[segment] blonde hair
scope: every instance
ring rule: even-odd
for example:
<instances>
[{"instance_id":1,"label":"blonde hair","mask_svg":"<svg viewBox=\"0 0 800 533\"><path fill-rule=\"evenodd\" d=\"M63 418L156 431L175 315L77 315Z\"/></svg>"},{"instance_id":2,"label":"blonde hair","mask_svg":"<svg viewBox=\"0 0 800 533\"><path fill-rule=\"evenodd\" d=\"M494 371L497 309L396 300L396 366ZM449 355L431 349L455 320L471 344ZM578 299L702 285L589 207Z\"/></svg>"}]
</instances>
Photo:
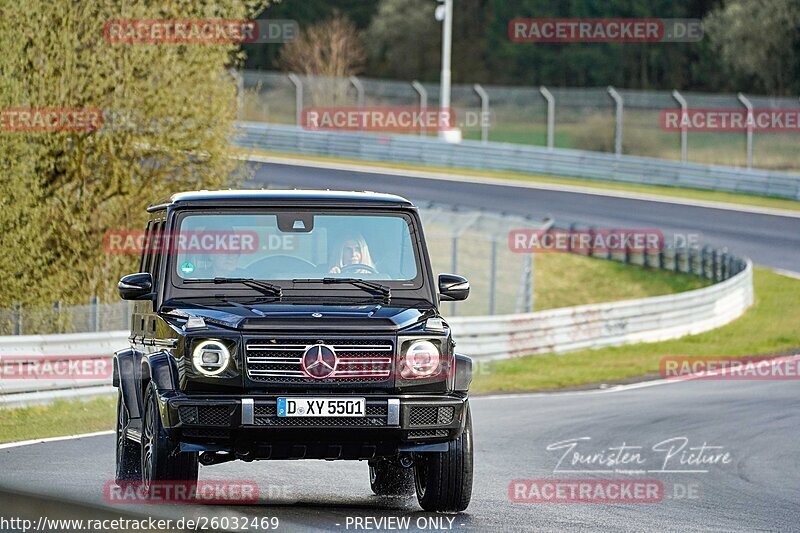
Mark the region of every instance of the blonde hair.
<instances>
[{"instance_id":1,"label":"blonde hair","mask_svg":"<svg viewBox=\"0 0 800 533\"><path fill-rule=\"evenodd\" d=\"M368 246L363 236L359 235L343 239L340 245L340 251L337 266L341 268L345 266L343 262L344 246L348 241L352 241L360 247L361 255L361 259L360 263L375 268L374 264L372 261Z\"/></svg>"}]
</instances>

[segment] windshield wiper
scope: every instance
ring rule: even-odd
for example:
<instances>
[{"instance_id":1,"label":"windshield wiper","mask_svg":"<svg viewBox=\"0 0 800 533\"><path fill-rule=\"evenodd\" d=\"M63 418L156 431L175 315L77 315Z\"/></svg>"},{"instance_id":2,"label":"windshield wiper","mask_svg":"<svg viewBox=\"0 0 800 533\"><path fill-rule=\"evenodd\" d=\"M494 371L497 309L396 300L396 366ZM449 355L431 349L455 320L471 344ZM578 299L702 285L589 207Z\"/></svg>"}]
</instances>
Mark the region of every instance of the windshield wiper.
<instances>
[{"instance_id":1,"label":"windshield wiper","mask_svg":"<svg viewBox=\"0 0 800 533\"><path fill-rule=\"evenodd\" d=\"M376 296L380 296L390 300L391 296L391 289L387 286L359 278L339 278L328 277L313 279L315 278L293 279L292 283L310 283L333 284L349 284L366 291Z\"/></svg>"},{"instance_id":2,"label":"windshield wiper","mask_svg":"<svg viewBox=\"0 0 800 533\"><path fill-rule=\"evenodd\" d=\"M189 279L184 281L184 283L208 283L210 282L216 284L235 283L242 284L257 290L265 295L271 296L282 297L282 289L280 286L269 283L265 281L257 280L253 278L234 278L216 277L212 279Z\"/></svg>"}]
</instances>

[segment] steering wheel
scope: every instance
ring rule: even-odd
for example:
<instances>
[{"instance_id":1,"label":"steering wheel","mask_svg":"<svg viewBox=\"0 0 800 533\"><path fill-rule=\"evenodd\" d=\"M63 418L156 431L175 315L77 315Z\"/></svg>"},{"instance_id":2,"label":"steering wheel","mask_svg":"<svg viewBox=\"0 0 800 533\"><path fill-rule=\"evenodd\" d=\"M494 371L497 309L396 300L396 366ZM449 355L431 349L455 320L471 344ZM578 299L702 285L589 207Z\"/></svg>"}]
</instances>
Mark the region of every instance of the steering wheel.
<instances>
[{"instance_id":1,"label":"steering wheel","mask_svg":"<svg viewBox=\"0 0 800 533\"><path fill-rule=\"evenodd\" d=\"M366 272L372 274L377 274L378 272L375 268L369 265L365 264L357 263L353 263L355 264L350 264L340 267L341 273L362 273Z\"/></svg>"}]
</instances>

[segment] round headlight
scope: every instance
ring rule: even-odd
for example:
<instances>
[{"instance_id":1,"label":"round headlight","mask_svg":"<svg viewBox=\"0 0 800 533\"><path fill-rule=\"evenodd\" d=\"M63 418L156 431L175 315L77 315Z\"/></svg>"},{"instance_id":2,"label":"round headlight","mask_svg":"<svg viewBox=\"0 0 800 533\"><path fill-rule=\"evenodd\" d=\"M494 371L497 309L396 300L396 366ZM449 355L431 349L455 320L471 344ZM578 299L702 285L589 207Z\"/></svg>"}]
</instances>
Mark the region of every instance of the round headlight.
<instances>
[{"instance_id":1,"label":"round headlight","mask_svg":"<svg viewBox=\"0 0 800 533\"><path fill-rule=\"evenodd\" d=\"M193 354L193 365L197 371L206 376L213 376L222 373L226 368L230 359L230 353L226 346L218 341L208 340L199 343L194 349Z\"/></svg>"},{"instance_id":2,"label":"round headlight","mask_svg":"<svg viewBox=\"0 0 800 533\"><path fill-rule=\"evenodd\" d=\"M407 350L404 361L403 377L412 378L428 377L434 374L438 371L440 362L440 353L438 349L432 342L425 340L419 340L412 343Z\"/></svg>"}]
</instances>

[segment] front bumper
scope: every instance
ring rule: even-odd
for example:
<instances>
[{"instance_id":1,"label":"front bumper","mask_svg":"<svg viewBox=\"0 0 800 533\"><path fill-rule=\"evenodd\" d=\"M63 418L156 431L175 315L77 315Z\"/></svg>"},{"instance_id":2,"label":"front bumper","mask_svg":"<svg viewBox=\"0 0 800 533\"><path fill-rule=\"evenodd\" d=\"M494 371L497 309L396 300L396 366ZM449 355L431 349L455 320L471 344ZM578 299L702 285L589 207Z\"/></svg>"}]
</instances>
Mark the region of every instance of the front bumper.
<instances>
[{"instance_id":1,"label":"front bumper","mask_svg":"<svg viewBox=\"0 0 800 533\"><path fill-rule=\"evenodd\" d=\"M235 452L255 459L319 458L324 459L364 459L394 455L401 451L432 449L431 445L449 442L460 435L464 427L467 394L454 393L444 395L326 394L325 397L364 397L366 401L366 416L357 418L277 417L276 406L278 396L303 396L298 394L198 397L181 394L161 400L162 421L174 439L180 441L183 450Z\"/></svg>"}]
</instances>

